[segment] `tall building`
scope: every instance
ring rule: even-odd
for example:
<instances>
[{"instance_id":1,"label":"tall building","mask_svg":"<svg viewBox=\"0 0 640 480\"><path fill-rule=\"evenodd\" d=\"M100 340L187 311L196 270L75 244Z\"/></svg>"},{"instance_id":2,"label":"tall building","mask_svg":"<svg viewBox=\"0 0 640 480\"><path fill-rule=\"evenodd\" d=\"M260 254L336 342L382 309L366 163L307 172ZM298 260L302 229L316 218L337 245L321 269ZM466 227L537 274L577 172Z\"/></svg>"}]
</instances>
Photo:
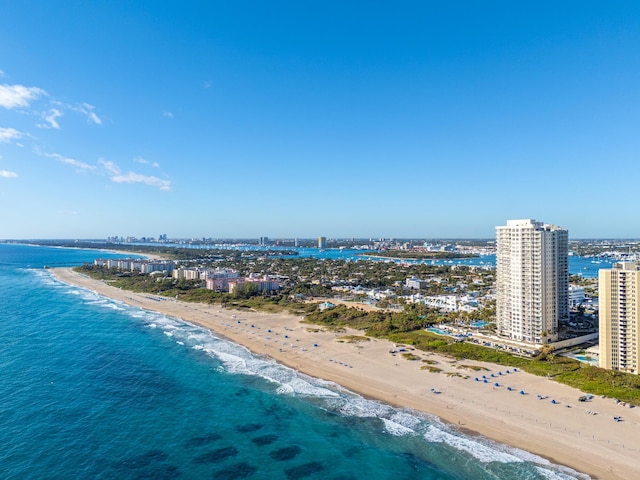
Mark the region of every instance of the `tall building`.
<instances>
[{"instance_id":1,"label":"tall building","mask_svg":"<svg viewBox=\"0 0 640 480\"><path fill-rule=\"evenodd\" d=\"M326 237L321 236L319 237L318 238L318 248L323 249L321 248L326 248L327 242Z\"/></svg>"},{"instance_id":2,"label":"tall building","mask_svg":"<svg viewBox=\"0 0 640 480\"><path fill-rule=\"evenodd\" d=\"M634 262L615 263L611 269L599 269L599 321L600 367L637 374L639 373L640 348L639 338L640 332L640 280L640 263Z\"/></svg>"},{"instance_id":3,"label":"tall building","mask_svg":"<svg viewBox=\"0 0 640 480\"><path fill-rule=\"evenodd\" d=\"M560 320L568 320L569 314L568 287L568 231L557 226L545 224L531 219L507 221L507 225L496 227L497 246L496 259L497 312L496 319L498 334L511 339L532 344L544 344L557 340L558 326Z\"/></svg>"}]
</instances>

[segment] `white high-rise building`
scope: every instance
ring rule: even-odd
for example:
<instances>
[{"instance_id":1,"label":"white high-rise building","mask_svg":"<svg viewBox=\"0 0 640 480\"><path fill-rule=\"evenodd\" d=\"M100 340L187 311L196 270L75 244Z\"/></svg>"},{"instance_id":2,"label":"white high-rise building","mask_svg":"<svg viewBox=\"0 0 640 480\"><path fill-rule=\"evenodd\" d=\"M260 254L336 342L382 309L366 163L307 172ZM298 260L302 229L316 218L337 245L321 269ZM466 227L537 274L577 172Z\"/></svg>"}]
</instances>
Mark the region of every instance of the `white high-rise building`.
<instances>
[{"instance_id":1,"label":"white high-rise building","mask_svg":"<svg viewBox=\"0 0 640 480\"><path fill-rule=\"evenodd\" d=\"M497 283L497 308L496 321L498 334L511 339L532 344L543 344L556 341L559 321L569 318L568 280L568 231L557 226L545 224L531 219L507 221L507 226L496 226L497 246L496 263Z\"/></svg>"}]
</instances>

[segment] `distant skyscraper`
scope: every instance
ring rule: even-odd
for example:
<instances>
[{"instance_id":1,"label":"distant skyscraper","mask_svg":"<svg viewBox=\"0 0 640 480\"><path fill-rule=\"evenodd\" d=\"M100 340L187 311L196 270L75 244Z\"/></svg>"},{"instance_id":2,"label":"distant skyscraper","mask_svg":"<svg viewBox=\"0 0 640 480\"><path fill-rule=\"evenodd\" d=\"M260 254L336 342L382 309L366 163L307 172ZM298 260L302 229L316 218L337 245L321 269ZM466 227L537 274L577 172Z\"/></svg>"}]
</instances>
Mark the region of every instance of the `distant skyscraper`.
<instances>
[{"instance_id":1,"label":"distant skyscraper","mask_svg":"<svg viewBox=\"0 0 640 480\"><path fill-rule=\"evenodd\" d=\"M319 237L318 238L318 248L323 249L321 248L326 248L326 246L327 242L326 237L321 236Z\"/></svg>"},{"instance_id":2,"label":"distant skyscraper","mask_svg":"<svg viewBox=\"0 0 640 480\"><path fill-rule=\"evenodd\" d=\"M261 246L265 246L268 245L269 241L269 238L267 237L260 237L259 241L259 245Z\"/></svg>"},{"instance_id":3,"label":"distant skyscraper","mask_svg":"<svg viewBox=\"0 0 640 480\"><path fill-rule=\"evenodd\" d=\"M557 226L526 219L507 221L507 225L496 227L497 245L496 260L497 310L496 321L498 334L515 340L533 344L543 344L557 340L558 324L560 320L567 320L569 316L568 291L568 231Z\"/></svg>"},{"instance_id":4,"label":"distant skyscraper","mask_svg":"<svg viewBox=\"0 0 640 480\"><path fill-rule=\"evenodd\" d=\"M612 268L599 270L599 332L600 354L599 364L601 368L617 370L639 374L640 346L639 340L640 332L640 264L636 262L623 262L614 264Z\"/></svg>"}]
</instances>

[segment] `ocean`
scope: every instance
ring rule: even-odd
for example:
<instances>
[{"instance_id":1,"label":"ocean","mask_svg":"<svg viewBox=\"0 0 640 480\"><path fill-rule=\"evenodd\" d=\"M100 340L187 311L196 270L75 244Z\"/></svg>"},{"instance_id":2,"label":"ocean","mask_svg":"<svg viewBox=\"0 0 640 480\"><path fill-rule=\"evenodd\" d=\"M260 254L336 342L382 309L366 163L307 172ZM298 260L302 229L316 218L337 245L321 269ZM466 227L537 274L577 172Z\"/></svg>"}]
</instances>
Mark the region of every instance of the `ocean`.
<instances>
[{"instance_id":1,"label":"ocean","mask_svg":"<svg viewBox=\"0 0 640 480\"><path fill-rule=\"evenodd\" d=\"M7 480L46 479L348 479L458 479L583 479L587 476L553 464L530 453L461 432L440 422L437 418L363 398L332 383L308 377L178 319L124 305L91 292L58 282L43 266L75 265L112 255L106 252L0 244L0 478Z\"/></svg>"}]
</instances>

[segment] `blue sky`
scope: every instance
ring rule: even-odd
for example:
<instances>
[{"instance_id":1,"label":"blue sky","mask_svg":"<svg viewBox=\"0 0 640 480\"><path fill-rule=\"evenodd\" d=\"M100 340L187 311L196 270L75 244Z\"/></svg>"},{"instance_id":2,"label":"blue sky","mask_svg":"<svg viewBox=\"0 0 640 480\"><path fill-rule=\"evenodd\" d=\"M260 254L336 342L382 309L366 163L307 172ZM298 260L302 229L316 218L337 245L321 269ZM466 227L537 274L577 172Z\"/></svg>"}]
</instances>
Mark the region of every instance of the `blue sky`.
<instances>
[{"instance_id":1,"label":"blue sky","mask_svg":"<svg viewBox=\"0 0 640 480\"><path fill-rule=\"evenodd\" d=\"M495 227L513 218L531 218L569 228L570 237L640 237L640 209L636 205L640 150L640 2L417 1L413 2L115 1L0 1L0 238L103 238L107 236L232 237L494 237Z\"/></svg>"}]
</instances>

